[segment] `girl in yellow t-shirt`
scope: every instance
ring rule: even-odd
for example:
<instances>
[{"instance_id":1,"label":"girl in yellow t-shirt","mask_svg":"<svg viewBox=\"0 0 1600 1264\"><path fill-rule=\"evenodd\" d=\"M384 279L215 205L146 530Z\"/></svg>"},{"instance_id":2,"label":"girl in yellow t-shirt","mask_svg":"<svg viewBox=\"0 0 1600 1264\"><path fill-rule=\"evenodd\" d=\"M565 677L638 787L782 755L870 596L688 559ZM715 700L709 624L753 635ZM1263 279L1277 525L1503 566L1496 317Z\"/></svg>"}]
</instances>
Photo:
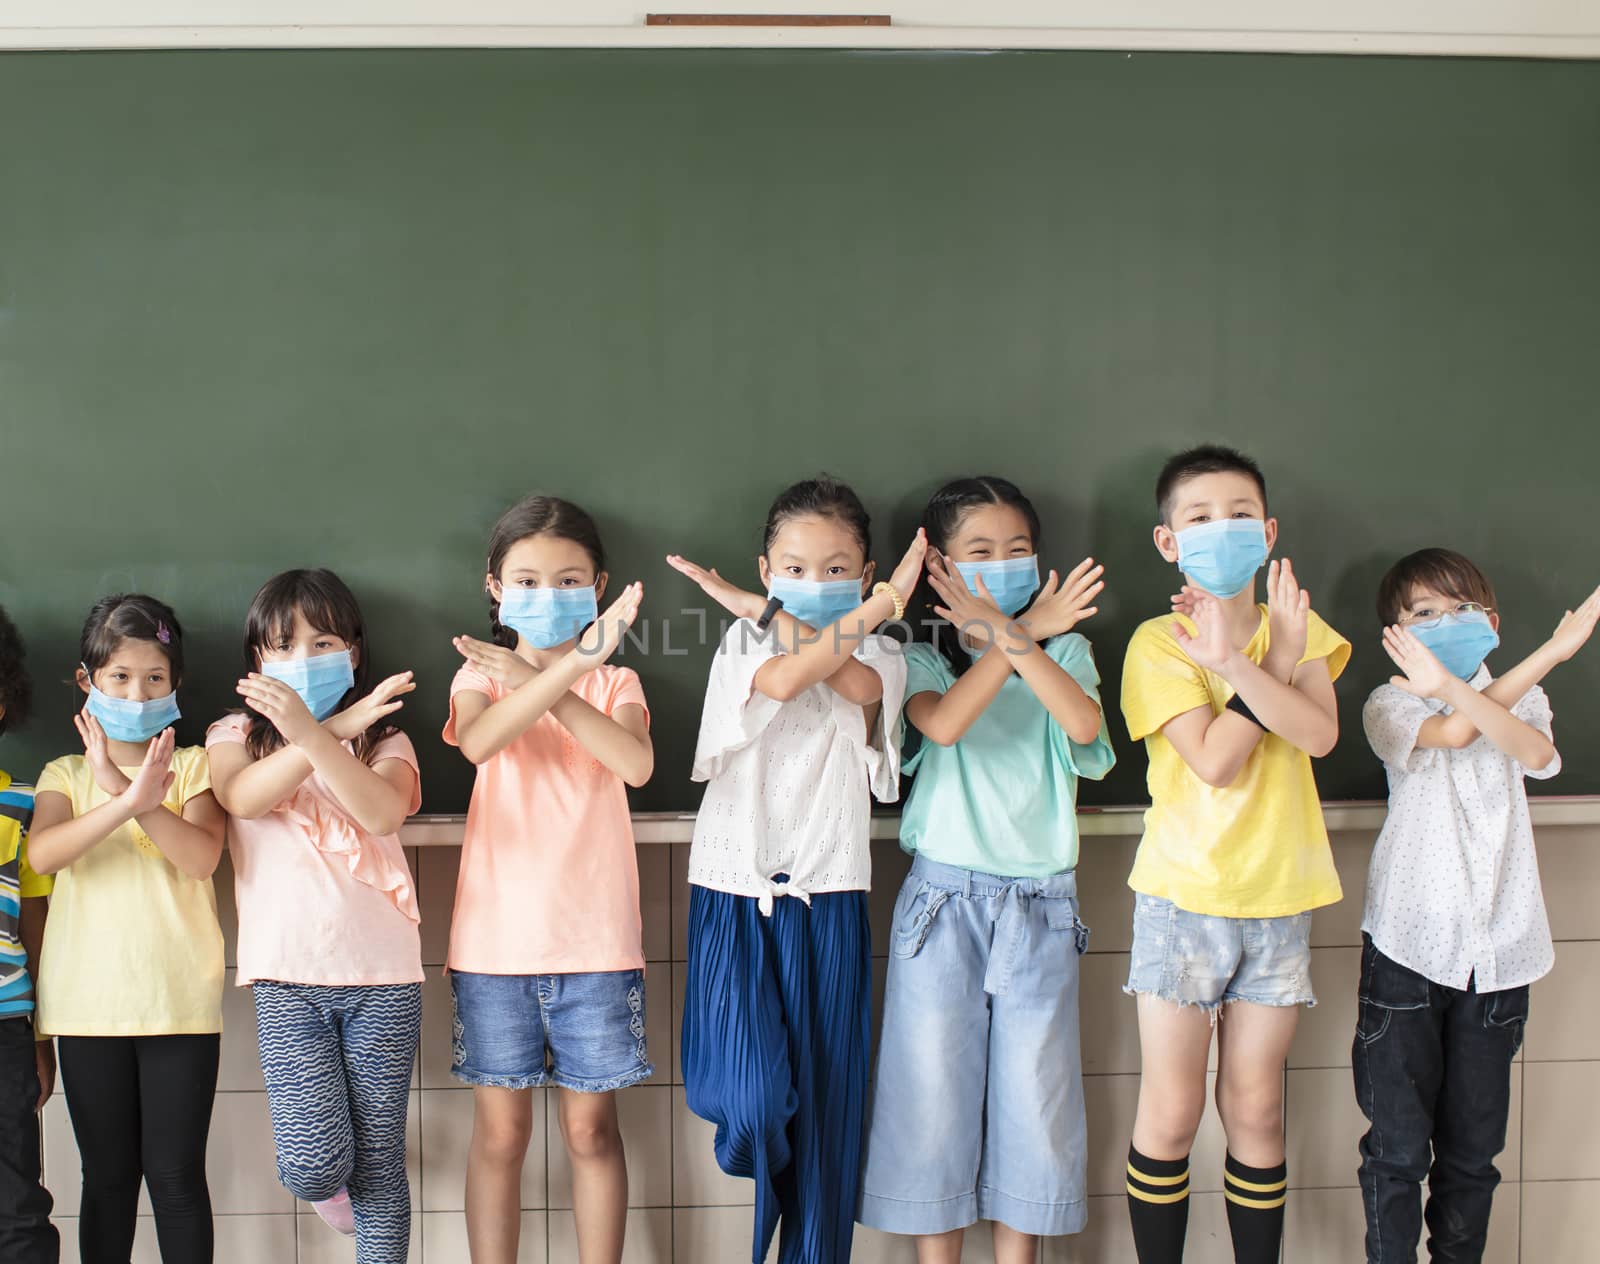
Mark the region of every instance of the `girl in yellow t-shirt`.
<instances>
[{"instance_id":1,"label":"girl in yellow t-shirt","mask_svg":"<svg viewBox=\"0 0 1600 1264\"><path fill-rule=\"evenodd\" d=\"M56 875L37 986L39 1030L57 1037L65 1094L82 1161L83 1183L79 1233L84 1260L127 1260L132 1250L140 1181L148 1187L164 1264L211 1261L214 1235L204 1162L220 1052L223 947L211 878L220 858L225 819L211 792L204 749L176 748L173 730L184 663L181 626L170 607L146 595L115 595L95 603L82 630L76 679L88 702L73 719L85 751L53 760L38 778L28 860L38 873Z\"/></svg>"}]
</instances>

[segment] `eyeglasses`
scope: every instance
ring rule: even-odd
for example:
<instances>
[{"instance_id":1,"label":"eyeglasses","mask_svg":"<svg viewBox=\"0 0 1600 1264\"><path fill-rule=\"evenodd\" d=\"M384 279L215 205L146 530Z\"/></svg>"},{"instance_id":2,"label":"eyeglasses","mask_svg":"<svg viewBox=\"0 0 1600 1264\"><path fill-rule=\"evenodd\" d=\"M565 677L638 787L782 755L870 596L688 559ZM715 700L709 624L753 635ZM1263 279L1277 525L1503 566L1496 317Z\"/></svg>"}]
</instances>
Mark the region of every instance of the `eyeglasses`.
<instances>
[{"instance_id":1,"label":"eyeglasses","mask_svg":"<svg viewBox=\"0 0 1600 1264\"><path fill-rule=\"evenodd\" d=\"M1401 618L1400 625L1413 629L1431 629L1438 626L1446 616L1488 615L1494 613L1493 609L1472 601L1465 601L1448 610L1440 611L1425 607Z\"/></svg>"}]
</instances>

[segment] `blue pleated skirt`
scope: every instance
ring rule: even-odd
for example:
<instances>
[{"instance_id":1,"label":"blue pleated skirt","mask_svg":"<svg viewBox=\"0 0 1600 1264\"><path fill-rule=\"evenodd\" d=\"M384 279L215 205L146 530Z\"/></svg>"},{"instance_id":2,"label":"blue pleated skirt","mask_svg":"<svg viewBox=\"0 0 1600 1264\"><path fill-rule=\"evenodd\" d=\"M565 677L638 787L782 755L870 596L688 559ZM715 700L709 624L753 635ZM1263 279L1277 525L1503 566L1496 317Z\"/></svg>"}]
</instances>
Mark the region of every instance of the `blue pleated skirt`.
<instances>
[{"instance_id":1,"label":"blue pleated skirt","mask_svg":"<svg viewBox=\"0 0 1600 1264\"><path fill-rule=\"evenodd\" d=\"M681 1049L688 1107L715 1126L715 1155L723 1171L756 1182L752 1264L762 1264L780 1222L779 1264L846 1264L850 1255L857 1201L870 1062L870 931L865 891L814 894L808 907L799 897L779 897L769 918L761 914L755 898L691 887L686 990Z\"/></svg>"}]
</instances>

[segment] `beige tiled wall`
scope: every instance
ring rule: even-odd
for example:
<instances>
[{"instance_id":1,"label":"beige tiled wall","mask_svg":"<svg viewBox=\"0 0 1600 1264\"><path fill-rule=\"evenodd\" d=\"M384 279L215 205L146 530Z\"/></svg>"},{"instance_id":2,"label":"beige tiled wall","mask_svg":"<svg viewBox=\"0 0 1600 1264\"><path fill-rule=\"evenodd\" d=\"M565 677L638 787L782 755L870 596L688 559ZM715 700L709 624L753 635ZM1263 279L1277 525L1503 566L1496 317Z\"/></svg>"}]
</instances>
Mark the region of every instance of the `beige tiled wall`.
<instances>
[{"instance_id":1,"label":"beige tiled wall","mask_svg":"<svg viewBox=\"0 0 1600 1264\"><path fill-rule=\"evenodd\" d=\"M1594 1005L1600 942L1600 828L1553 827L1540 830L1541 864L1558 947L1557 968L1534 992L1533 1015L1516 1080L1511 1130L1487 1261L1557 1264L1600 1258L1582 1209L1600 1198L1600 1010ZM648 1039L658 1072L652 1081L623 1093L620 1108L631 1176L627 1264L732 1264L749 1259L750 1185L722 1175L711 1156L710 1128L687 1112L676 1057L687 895L685 846L643 845L639 849L649 981ZM1305 1015L1287 1070L1290 1177L1286 1259L1299 1264L1344 1264L1362 1257L1356 1144L1364 1125L1352 1095L1350 1065L1362 891L1370 834L1334 836L1347 900L1317 916L1313 933L1315 982L1322 1003ZM1086 837L1079 884L1085 919L1094 930L1084 964L1082 1031L1091 1145L1089 1230L1046 1245L1045 1264L1132 1261L1121 1172L1136 1099L1139 1051L1131 1001L1119 991L1126 975L1132 899L1123 881L1133 859L1132 837ZM230 987L209 1169L218 1225L218 1259L233 1264L314 1264L354 1258L350 1243L333 1235L277 1184L248 993ZM410 1123L414 1261L441 1264L467 1261L462 1207L463 1163L471 1125L471 1094L449 1079L449 997L441 974L458 854L453 847L421 847L410 852L421 890L425 962L423 1040ZM575 1264L570 1179L553 1113L540 1101L523 1183L523 1254L527 1264ZM1210 1113L1195 1148L1189 1264L1232 1260L1220 1188L1224 1139ZM57 1202L67 1259L76 1258L77 1162L69 1123L60 1094L46 1108L46 1173ZM881 946L905 859L890 842L875 848L874 935ZM855 1258L863 1264L914 1262L909 1243L860 1229ZM231 875L225 865L217 880L231 955ZM141 1221L136 1262L158 1261L148 1219ZM985 1235L970 1235L966 1260L991 1260ZM880 1003L884 961L877 960L874 980Z\"/></svg>"}]
</instances>

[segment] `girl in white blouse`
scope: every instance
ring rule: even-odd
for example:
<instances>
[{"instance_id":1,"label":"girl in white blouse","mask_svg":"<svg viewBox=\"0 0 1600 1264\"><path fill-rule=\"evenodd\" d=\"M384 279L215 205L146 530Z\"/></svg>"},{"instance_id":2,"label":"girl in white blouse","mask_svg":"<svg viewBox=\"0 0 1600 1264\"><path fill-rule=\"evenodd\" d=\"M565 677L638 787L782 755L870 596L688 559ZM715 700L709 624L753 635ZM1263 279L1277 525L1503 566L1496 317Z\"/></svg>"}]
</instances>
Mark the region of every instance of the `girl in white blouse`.
<instances>
[{"instance_id":1,"label":"girl in white blouse","mask_svg":"<svg viewBox=\"0 0 1600 1264\"><path fill-rule=\"evenodd\" d=\"M868 1077L871 977L866 891L870 883L870 799L896 800L905 667L898 644L875 630L901 615L921 573L927 543L920 530L888 582L873 584L868 515L853 490L828 478L798 483L779 496L769 513L758 568L766 594L747 592L679 556L667 560L736 617L713 661L692 776L708 783L694 830L682 1058L688 1106L717 1126L715 1150L724 1172L755 1179L755 1259L764 1257L781 1216L780 1259L786 1264L830 1264L850 1258Z\"/></svg>"}]
</instances>

